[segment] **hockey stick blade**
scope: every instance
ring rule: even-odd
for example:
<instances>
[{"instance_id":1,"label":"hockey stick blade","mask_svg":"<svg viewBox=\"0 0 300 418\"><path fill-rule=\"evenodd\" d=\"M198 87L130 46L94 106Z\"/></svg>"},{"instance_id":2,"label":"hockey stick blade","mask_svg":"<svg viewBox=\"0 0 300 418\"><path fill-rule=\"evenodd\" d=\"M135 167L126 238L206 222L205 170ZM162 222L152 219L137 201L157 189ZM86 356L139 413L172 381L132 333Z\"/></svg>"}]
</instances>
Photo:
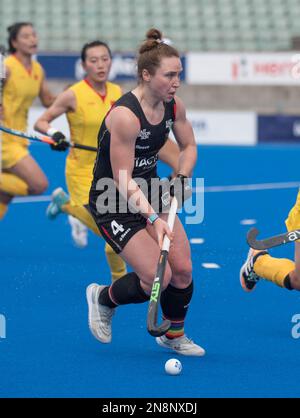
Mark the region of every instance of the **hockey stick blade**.
<instances>
[{"instance_id":1,"label":"hockey stick blade","mask_svg":"<svg viewBox=\"0 0 300 418\"><path fill-rule=\"evenodd\" d=\"M155 337L158 337L163 335L170 329L171 325L171 321L167 320L163 320L161 324L159 325L156 324L157 316L157 312L152 312L154 311L156 307L150 303L150 305L148 311L147 327L149 334Z\"/></svg>"},{"instance_id":2,"label":"hockey stick blade","mask_svg":"<svg viewBox=\"0 0 300 418\"><path fill-rule=\"evenodd\" d=\"M155 327L154 324L150 324L149 321L147 327L148 327L148 331L150 334L151 335L155 337L159 337L165 335L170 328L171 326L171 321L167 320L164 320L161 324L161 325Z\"/></svg>"},{"instance_id":3,"label":"hockey stick blade","mask_svg":"<svg viewBox=\"0 0 300 418\"><path fill-rule=\"evenodd\" d=\"M300 239L300 230L296 230L288 232L268 238L261 240L256 239L260 231L256 228L252 228L247 235L247 241L250 247L257 250L266 250L278 246L290 243Z\"/></svg>"}]
</instances>

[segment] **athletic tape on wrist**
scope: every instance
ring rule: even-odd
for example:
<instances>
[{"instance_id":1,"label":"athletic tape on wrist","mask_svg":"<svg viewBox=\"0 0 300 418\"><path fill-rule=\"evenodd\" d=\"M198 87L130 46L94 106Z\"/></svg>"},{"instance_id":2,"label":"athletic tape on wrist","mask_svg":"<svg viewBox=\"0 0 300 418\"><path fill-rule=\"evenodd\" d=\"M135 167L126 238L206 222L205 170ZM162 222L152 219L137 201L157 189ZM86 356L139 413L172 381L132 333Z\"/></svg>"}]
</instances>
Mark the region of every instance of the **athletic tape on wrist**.
<instances>
[{"instance_id":1,"label":"athletic tape on wrist","mask_svg":"<svg viewBox=\"0 0 300 418\"><path fill-rule=\"evenodd\" d=\"M58 132L58 130L52 127L50 127L47 131L47 135L51 137L53 137L54 134Z\"/></svg>"}]
</instances>

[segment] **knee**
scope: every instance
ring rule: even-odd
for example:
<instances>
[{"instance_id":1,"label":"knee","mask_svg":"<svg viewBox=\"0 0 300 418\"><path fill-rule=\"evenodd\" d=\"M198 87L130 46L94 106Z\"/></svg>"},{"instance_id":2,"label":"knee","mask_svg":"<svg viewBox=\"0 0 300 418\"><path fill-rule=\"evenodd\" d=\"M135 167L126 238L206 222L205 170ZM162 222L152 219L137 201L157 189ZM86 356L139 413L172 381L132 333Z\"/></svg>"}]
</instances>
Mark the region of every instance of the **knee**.
<instances>
[{"instance_id":1,"label":"knee","mask_svg":"<svg viewBox=\"0 0 300 418\"><path fill-rule=\"evenodd\" d=\"M48 181L45 177L44 179L37 180L31 184L30 185L29 190L30 194L34 195L38 195L43 193L47 190L48 186L49 186Z\"/></svg>"},{"instance_id":2,"label":"knee","mask_svg":"<svg viewBox=\"0 0 300 418\"><path fill-rule=\"evenodd\" d=\"M144 285L151 290L152 284L155 277L155 271L151 269L146 270L146 269L142 272L143 273L139 272L138 276Z\"/></svg>"},{"instance_id":3,"label":"knee","mask_svg":"<svg viewBox=\"0 0 300 418\"><path fill-rule=\"evenodd\" d=\"M172 278L172 272L170 266L168 265L165 272L162 288L162 290L165 290L168 286Z\"/></svg>"},{"instance_id":4,"label":"knee","mask_svg":"<svg viewBox=\"0 0 300 418\"><path fill-rule=\"evenodd\" d=\"M156 276L156 270L149 269L148 271L145 271L141 274L139 276L144 285L144 288L146 285L148 293L151 293L152 288L154 279ZM163 290L167 287L171 280L172 274L172 273L170 268L168 264L165 271L163 282L162 285L162 290Z\"/></svg>"},{"instance_id":5,"label":"knee","mask_svg":"<svg viewBox=\"0 0 300 418\"><path fill-rule=\"evenodd\" d=\"M173 269L172 280L172 282L180 287L185 287L189 286L192 280L192 263L190 259L186 259L188 260L183 260L181 264L176 267L176 269Z\"/></svg>"}]
</instances>

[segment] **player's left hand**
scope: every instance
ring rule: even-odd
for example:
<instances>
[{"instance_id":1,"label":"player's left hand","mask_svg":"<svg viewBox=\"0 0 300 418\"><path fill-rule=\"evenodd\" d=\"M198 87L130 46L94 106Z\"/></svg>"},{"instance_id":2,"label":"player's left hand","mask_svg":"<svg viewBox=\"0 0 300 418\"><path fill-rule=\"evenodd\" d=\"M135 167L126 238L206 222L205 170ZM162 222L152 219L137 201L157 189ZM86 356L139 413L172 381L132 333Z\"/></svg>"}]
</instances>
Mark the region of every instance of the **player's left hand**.
<instances>
[{"instance_id":1,"label":"player's left hand","mask_svg":"<svg viewBox=\"0 0 300 418\"><path fill-rule=\"evenodd\" d=\"M192 195L192 189L189 184L189 179L185 176L180 174L173 178L170 182L167 178L160 181L160 186L158 190L152 191L151 196L151 205L157 213L168 213L170 208L171 202L171 197L176 197L178 202L178 208L180 209L185 201L189 199Z\"/></svg>"},{"instance_id":2,"label":"player's left hand","mask_svg":"<svg viewBox=\"0 0 300 418\"><path fill-rule=\"evenodd\" d=\"M181 174L178 174L175 178L171 180L170 185L170 194L172 197L176 196L178 203L178 207L180 208L186 200L190 199L192 195L192 189L189 183L189 181L188 177Z\"/></svg>"}]
</instances>

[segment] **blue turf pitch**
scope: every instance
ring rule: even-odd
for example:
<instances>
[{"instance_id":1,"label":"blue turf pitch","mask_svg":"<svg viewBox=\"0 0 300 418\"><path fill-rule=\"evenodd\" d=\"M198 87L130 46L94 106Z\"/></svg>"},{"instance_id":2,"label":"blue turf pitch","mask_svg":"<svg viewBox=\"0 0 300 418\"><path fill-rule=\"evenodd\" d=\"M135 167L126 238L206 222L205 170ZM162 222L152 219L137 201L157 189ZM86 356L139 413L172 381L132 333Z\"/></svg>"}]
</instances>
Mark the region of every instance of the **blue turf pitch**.
<instances>
[{"instance_id":1,"label":"blue turf pitch","mask_svg":"<svg viewBox=\"0 0 300 418\"><path fill-rule=\"evenodd\" d=\"M282 290L267 282L259 283L253 295L244 293L239 284L239 270L247 252L245 237L249 226L239 224L242 219L255 219L264 236L283 232L285 218L296 197L297 188L231 192L208 192L205 196L205 219L201 225L187 225L188 238L204 238L204 245L192 244L195 292L186 323L187 334L207 350L205 358L180 358L183 366L182 375L174 377L164 374L164 364L167 359L178 356L158 347L153 338L148 335L145 324L147 305L120 307L113 321L113 342L109 345L102 345L93 338L88 330L85 288L90 282L109 283L109 274L103 251L103 242L90 234L89 245L85 250L76 249L72 244L66 217L61 215L55 222L48 221L44 214L47 203L18 203L11 205L8 215L0 225L0 250L1 270L0 313L6 317L6 339L0 339L0 397L228 397L235 396L282 397L299 396L300 365L299 361L300 339L292 338L292 317L300 312L299 293ZM196 176L205 177L206 186L218 186L299 181L298 158L300 147L262 147L200 147ZM32 146L33 153L48 174L51 183L50 190L64 183L64 155L52 153L44 146ZM293 244L274 250L274 256L293 257ZM216 263L219 269L204 269L201 263Z\"/></svg>"}]
</instances>

